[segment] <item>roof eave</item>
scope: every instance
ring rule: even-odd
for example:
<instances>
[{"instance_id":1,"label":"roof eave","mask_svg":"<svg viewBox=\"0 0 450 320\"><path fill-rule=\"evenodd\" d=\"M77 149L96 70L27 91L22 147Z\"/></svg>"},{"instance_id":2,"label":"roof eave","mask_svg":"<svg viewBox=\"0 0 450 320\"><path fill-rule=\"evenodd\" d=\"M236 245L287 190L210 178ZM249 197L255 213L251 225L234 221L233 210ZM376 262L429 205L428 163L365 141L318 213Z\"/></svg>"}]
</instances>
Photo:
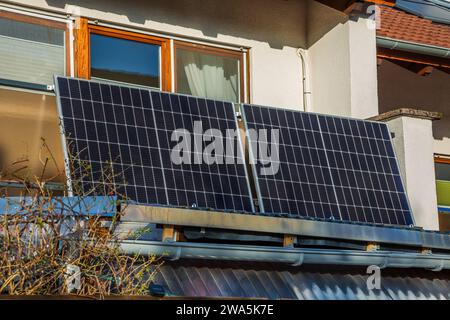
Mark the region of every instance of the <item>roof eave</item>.
<instances>
[{"instance_id":1,"label":"roof eave","mask_svg":"<svg viewBox=\"0 0 450 320\"><path fill-rule=\"evenodd\" d=\"M402 40L385 37L377 36L376 41L377 46L393 50L397 50L411 52L416 53L443 58L450 58L450 48L436 46L420 43Z\"/></svg>"}]
</instances>

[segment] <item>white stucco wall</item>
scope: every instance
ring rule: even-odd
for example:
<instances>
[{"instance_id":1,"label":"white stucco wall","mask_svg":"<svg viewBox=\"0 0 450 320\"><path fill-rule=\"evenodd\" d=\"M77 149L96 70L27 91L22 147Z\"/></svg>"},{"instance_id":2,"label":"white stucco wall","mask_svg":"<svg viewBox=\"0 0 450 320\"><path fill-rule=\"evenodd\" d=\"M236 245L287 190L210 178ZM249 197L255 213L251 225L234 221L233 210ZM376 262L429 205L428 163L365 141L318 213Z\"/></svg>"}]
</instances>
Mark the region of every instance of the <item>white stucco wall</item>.
<instances>
[{"instance_id":1,"label":"white stucco wall","mask_svg":"<svg viewBox=\"0 0 450 320\"><path fill-rule=\"evenodd\" d=\"M367 118L378 114L377 80L375 30L369 27L373 22L361 18L357 21L349 21L339 24L312 45L309 50L310 55L313 103L313 111L323 113L362 118Z\"/></svg>"},{"instance_id":2,"label":"white stucco wall","mask_svg":"<svg viewBox=\"0 0 450 320\"><path fill-rule=\"evenodd\" d=\"M349 43L350 73L351 107L351 116L364 119L378 114L377 72L376 47L376 31L374 27L374 21L366 19L360 19L356 22L352 21L348 21Z\"/></svg>"},{"instance_id":3,"label":"white stucco wall","mask_svg":"<svg viewBox=\"0 0 450 320\"><path fill-rule=\"evenodd\" d=\"M200 0L196 1L176 0L167 1L163 0L136 0L128 1L106 0L91 1L85 0L18 0L10 3L27 5L36 8L61 12L69 12L95 19L102 20L131 27L137 27L166 34L192 38L251 48L250 53L250 97L252 103L290 108L302 110L302 90L301 61L295 52L298 47L306 47L305 14L307 1L250 0L243 1L235 0L222 1L216 0Z\"/></svg>"},{"instance_id":4,"label":"white stucco wall","mask_svg":"<svg viewBox=\"0 0 450 320\"><path fill-rule=\"evenodd\" d=\"M310 70L311 88L313 99L313 108L314 112L347 116L351 115L350 68L348 28L348 24L339 24L326 34L308 49L309 53L311 69Z\"/></svg>"},{"instance_id":5,"label":"white stucco wall","mask_svg":"<svg viewBox=\"0 0 450 320\"><path fill-rule=\"evenodd\" d=\"M379 107L381 113L402 107L413 108L430 111L443 112L443 119L433 122L434 152L450 155L450 76L442 71L434 69L430 75L426 76L421 76L411 71L386 60L384 60L378 68L378 81L379 99L380 103Z\"/></svg>"},{"instance_id":6,"label":"white stucco wall","mask_svg":"<svg viewBox=\"0 0 450 320\"><path fill-rule=\"evenodd\" d=\"M387 122L390 129L395 135L393 142L398 159L403 180L405 184L409 200L413 213L416 225L422 227L427 230L439 230L439 225L437 209L437 202L434 169L433 150L432 121L428 120L406 117L399 117Z\"/></svg>"}]
</instances>

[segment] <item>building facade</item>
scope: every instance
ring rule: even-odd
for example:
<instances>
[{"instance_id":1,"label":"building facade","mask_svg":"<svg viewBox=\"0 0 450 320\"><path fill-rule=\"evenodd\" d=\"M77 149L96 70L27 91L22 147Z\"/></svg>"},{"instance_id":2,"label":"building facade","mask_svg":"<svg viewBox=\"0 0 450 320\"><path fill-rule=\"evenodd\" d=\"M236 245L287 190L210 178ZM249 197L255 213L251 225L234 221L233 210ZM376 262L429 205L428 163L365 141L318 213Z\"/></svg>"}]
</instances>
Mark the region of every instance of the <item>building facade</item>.
<instances>
[{"instance_id":1,"label":"building facade","mask_svg":"<svg viewBox=\"0 0 450 320\"><path fill-rule=\"evenodd\" d=\"M64 155L53 83L53 75L59 75L122 84L233 102L239 115L239 104L247 103L310 112L386 122L389 127L417 228L408 229L348 224L313 223L301 220L178 209L155 209L151 207L131 207L119 226L119 233L150 225L154 229L137 242L124 238L123 249L128 252L169 253L169 260L158 276L158 282L169 293L180 296L247 297L310 299L379 299L426 298L449 299L448 267L448 234L450 221L450 4L437 1L417 1L414 8L406 1L357 1L269 0L227 1L195 0L153 1L17 0L0 2L0 183L8 196L21 194L14 181L22 176L35 176L47 180L58 194L66 182ZM365 288L366 265L389 269L384 286L376 292ZM406 273L397 268L410 268Z\"/></svg>"},{"instance_id":2,"label":"building facade","mask_svg":"<svg viewBox=\"0 0 450 320\"><path fill-rule=\"evenodd\" d=\"M4 180L8 180L7 168L19 160L28 160L28 167L32 172L40 167L38 158L44 140L55 159L55 165L46 171L50 177L64 166L54 98L51 88L53 74L95 79L104 79L241 103L250 103L366 119L401 108L424 110L428 112L426 117L410 113L387 118L393 130L398 131L396 145L413 209L420 226L434 230L448 228L449 162L450 149L447 110L449 106L449 31L448 20L436 22L434 17L423 17L401 9L401 3L353 2L348 6L342 2L312 1L229 1L225 4L217 1L152 1L133 1L125 5L118 1L85 1L31 0L2 2L0 16L2 25L0 110L1 114L1 137L0 146Z\"/></svg>"}]
</instances>

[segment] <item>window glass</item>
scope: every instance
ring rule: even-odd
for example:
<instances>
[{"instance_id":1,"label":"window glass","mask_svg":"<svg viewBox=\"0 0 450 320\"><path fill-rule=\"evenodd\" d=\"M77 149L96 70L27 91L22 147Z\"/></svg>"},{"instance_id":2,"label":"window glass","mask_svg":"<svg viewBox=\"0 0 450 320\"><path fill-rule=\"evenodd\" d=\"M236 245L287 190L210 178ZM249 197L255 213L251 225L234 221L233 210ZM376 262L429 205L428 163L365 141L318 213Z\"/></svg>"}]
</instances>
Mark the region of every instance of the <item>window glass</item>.
<instances>
[{"instance_id":1,"label":"window glass","mask_svg":"<svg viewBox=\"0 0 450 320\"><path fill-rule=\"evenodd\" d=\"M156 88L160 88L160 46L155 44L140 42L95 34L91 34L90 39L91 78L97 78L152 87Z\"/></svg>"},{"instance_id":2,"label":"window glass","mask_svg":"<svg viewBox=\"0 0 450 320\"><path fill-rule=\"evenodd\" d=\"M436 183L437 199L439 206L450 207L450 164L446 163L435 162Z\"/></svg>"},{"instance_id":3,"label":"window glass","mask_svg":"<svg viewBox=\"0 0 450 320\"><path fill-rule=\"evenodd\" d=\"M442 163L435 162L435 166L436 180L439 180L450 181L450 164Z\"/></svg>"},{"instance_id":4,"label":"window glass","mask_svg":"<svg viewBox=\"0 0 450 320\"><path fill-rule=\"evenodd\" d=\"M176 70L177 92L196 96L233 102L240 102L240 83L239 58L228 57L181 48L176 49Z\"/></svg>"},{"instance_id":5,"label":"window glass","mask_svg":"<svg viewBox=\"0 0 450 320\"><path fill-rule=\"evenodd\" d=\"M53 75L65 75L65 31L61 29L40 25L11 20L0 17L0 78L17 81L39 84L53 84Z\"/></svg>"}]
</instances>

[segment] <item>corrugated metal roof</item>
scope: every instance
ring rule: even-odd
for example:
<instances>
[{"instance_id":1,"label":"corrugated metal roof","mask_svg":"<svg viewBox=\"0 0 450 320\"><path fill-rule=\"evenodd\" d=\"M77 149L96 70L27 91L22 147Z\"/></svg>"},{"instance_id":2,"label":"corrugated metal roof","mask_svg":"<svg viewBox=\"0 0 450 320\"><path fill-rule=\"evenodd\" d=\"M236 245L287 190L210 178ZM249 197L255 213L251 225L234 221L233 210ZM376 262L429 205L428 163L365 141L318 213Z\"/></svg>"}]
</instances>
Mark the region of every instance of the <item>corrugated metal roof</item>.
<instances>
[{"instance_id":1,"label":"corrugated metal roof","mask_svg":"<svg viewBox=\"0 0 450 320\"><path fill-rule=\"evenodd\" d=\"M366 283L368 276L363 268L351 268L339 266L322 266L292 267L276 264L188 260L182 260L174 262L167 262L162 266L155 282L164 287L168 295L191 297L219 297L318 300L323 299L339 300L346 299L356 300L369 299L450 299L450 272L436 272L412 269L387 269L381 270L381 290L368 290Z\"/></svg>"}]
</instances>

